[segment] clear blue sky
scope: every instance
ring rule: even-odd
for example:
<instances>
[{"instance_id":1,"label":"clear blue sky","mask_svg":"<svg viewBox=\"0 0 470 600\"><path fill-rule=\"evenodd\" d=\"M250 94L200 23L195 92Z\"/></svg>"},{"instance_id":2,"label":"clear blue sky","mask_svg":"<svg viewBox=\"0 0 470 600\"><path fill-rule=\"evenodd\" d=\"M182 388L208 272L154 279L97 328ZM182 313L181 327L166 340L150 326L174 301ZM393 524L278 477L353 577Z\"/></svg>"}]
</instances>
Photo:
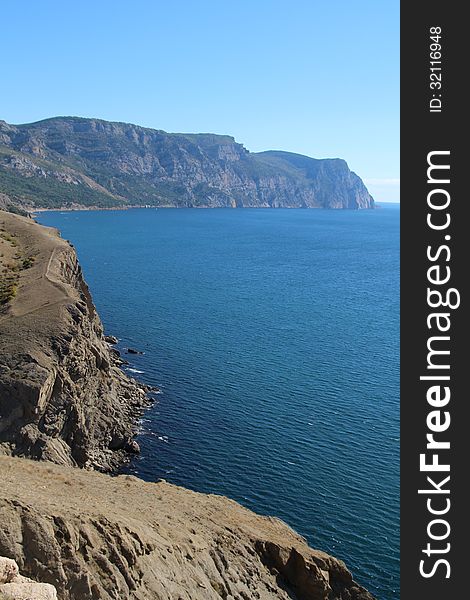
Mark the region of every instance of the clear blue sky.
<instances>
[{"instance_id":1,"label":"clear blue sky","mask_svg":"<svg viewBox=\"0 0 470 600\"><path fill-rule=\"evenodd\" d=\"M1 55L0 118L12 123L30 122L57 115L74 115L124 121L169 131L230 133L250 150L282 149L318 157L343 157L364 180L378 201L399 200L399 0L196 0L2 0L0 51Z\"/></svg>"}]
</instances>

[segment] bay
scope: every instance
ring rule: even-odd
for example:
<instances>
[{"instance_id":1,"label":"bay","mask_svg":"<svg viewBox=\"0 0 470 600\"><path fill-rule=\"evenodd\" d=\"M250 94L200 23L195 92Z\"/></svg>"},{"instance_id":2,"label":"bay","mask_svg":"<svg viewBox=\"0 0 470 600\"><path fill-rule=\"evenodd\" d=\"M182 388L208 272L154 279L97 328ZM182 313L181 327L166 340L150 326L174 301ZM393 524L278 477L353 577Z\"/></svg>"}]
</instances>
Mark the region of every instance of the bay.
<instances>
[{"instance_id":1,"label":"bay","mask_svg":"<svg viewBox=\"0 0 470 600\"><path fill-rule=\"evenodd\" d=\"M127 355L129 374L162 390L146 414L138 440L143 452L127 469L146 480L162 479L200 491L224 494L261 513L278 516L307 538L310 544L344 560L356 579L382 600L399 598L399 205L383 205L376 210L360 211L259 209L134 209L126 211L42 212L38 218L41 223L56 227L76 246L81 265L107 332L120 338L119 349L138 348L144 355Z\"/></svg>"}]
</instances>

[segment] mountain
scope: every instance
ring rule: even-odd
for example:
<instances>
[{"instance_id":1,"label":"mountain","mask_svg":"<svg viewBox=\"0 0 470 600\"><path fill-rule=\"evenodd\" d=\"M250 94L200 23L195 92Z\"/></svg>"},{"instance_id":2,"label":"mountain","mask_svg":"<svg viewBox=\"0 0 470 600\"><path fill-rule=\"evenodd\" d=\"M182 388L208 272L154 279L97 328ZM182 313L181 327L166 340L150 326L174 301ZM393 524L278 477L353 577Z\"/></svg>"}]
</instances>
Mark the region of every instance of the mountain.
<instances>
[{"instance_id":1,"label":"mountain","mask_svg":"<svg viewBox=\"0 0 470 600\"><path fill-rule=\"evenodd\" d=\"M57 117L30 124L12 125L0 120L0 193L9 198L2 203L30 208L52 208L82 206L104 207L137 206L208 207L253 207L374 208L374 202L362 181L342 159L314 159L302 155L278 151L252 153L228 135L170 133L129 124L74 117Z\"/></svg>"}]
</instances>

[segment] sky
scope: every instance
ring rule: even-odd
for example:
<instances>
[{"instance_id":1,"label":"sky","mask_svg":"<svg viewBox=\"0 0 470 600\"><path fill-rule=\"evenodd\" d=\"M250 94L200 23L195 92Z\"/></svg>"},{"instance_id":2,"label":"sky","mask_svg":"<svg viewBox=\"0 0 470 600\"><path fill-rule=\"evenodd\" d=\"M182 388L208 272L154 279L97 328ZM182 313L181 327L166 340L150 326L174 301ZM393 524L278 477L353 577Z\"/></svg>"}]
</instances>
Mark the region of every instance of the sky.
<instances>
[{"instance_id":1,"label":"sky","mask_svg":"<svg viewBox=\"0 0 470 600\"><path fill-rule=\"evenodd\" d=\"M10 123L27 123L54 116L80 116L127 122L172 132L209 132L232 135L250 151L275 149L301 153L317 158L343 157L357 174L362 177L376 201L399 201L399 0L373 0L189 0L2 0L0 7L1 32L0 37L0 118Z\"/></svg>"}]
</instances>

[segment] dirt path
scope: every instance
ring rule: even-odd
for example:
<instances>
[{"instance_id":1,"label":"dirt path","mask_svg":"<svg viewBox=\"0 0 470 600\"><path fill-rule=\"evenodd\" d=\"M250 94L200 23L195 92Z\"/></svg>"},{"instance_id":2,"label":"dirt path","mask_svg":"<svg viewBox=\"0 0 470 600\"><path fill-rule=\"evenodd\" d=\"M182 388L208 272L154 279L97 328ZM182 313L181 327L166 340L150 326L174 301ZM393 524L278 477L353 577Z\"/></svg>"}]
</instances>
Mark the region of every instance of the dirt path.
<instances>
[{"instance_id":1,"label":"dirt path","mask_svg":"<svg viewBox=\"0 0 470 600\"><path fill-rule=\"evenodd\" d=\"M0 305L0 322L10 318L25 316L47 307L63 302L67 299L69 292L57 279L54 274L54 268L57 263L56 259L68 248L68 244L60 238L56 230L38 226L32 220L0 211L0 272L5 290L3 300L3 305ZM15 289L6 288L10 281Z\"/></svg>"}]
</instances>

